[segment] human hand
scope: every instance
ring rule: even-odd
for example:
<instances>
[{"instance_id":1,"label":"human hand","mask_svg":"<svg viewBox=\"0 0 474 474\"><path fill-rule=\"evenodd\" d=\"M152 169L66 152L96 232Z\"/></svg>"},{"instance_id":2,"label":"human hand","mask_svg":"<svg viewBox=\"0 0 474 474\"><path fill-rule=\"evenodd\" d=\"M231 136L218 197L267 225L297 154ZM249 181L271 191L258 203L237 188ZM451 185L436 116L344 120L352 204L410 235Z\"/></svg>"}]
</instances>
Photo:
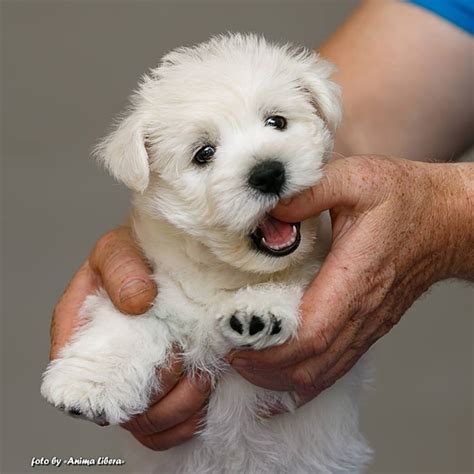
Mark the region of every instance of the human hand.
<instances>
[{"instance_id":1,"label":"human hand","mask_svg":"<svg viewBox=\"0 0 474 474\"><path fill-rule=\"evenodd\" d=\"M269 389L292 391L298 406L306 403L343 376L374 343L391 329L415 300L434 282L452 276L465 276L473 271L472 195L466 188L473 183L473 165L445 165L420 163L378 156L360 156L330 161L320 183L285 205L281 204L272 212L277 218L290 222L300 221L331 208L333 233L331 249L318 274L304 295L301 306L302 320L297 339L279 347L256 351L242 351L231 353L228 358L235 370L252 383Z\"/></svg>"},{"instance_id":2,"label":"human hand","mask_svg":"<svg viewBox=\"0 0 474 474\"><path fill-rule=\"evenodd\" d=\"M71 281L54 309L51 327L51 344L50 359L60 357L60 350L68 341L80 324L79 311L86 297L96 291L100 286L104 287L115 306L122 312L134 317L147 311L155 299L157 292L156 285L150 277L151 270L134 242L129 227L122 226L104 235L97 243L91 254L82 265ZM162 389L159 396L155 397L149 409L124 425L142 444L153 449L166 449L189 439L196 431L200 418L200 412L208 397L211 383L204 377L182 377L182 368L179 359L175 358L169 369L160 371L161 385Z\"/></svg>"}]
</instances>

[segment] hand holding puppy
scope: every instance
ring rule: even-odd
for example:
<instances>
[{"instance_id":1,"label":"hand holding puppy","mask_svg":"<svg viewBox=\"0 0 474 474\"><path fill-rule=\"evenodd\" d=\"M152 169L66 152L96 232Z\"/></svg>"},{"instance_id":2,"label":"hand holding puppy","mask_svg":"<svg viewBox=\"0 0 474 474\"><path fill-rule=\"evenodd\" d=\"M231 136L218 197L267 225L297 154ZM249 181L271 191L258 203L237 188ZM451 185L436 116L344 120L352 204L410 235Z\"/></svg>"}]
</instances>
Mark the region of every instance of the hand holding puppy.
<instances>
[{"instance_id":1,"label":"hand holding puppy","mask_svg":"<svg viewBox=\"0 0 474 474\"><path fill-rule=\"evenodd\" d=\"M241 375L254 384L273 390L294 391L298 406L306 403L343 376L376 341L390 330L417 298L435 282L448 277L474 278L474 231L472 217L472 203L474 180L474 167L470 164L429 164L377 156L358 156L334 161L325 168L325 176L319 184L295 198L287 205L280 204L273 212L277 218L290 222L303 220L327 209L331 210L333 233L332 247L320 271L304 295L301 308L302 320L298 339L282 346L261 351L243 351L230 354L231 364Z\"/></svg>"},{"instance_id":2,"label":"hand holding puppy","mask_svg":"<svg viewBox=\"0 0 474 474\"><path fill-rule=\"evenodd\" d=\"M150 277L151 271L134 241L129 228L124 225L109 232L100 238L88 258L74 276L54 309L51 327L51 347L50 358L54 359L73 334L79 323L79 311L87 296L92 295L101 285L105 288L114 304L120 311L133 317L144 313L154 301L157 293L156 285ZM201 376L197 381L181 375L181 364L175 360L166 374L161 374L163 385L162 392L146 413L136 417L124 426L128 430L139 440L148 434L155 433L154 437L148 437L148 442L153 441L158 449L165 449L186 441L195 432L199 419L198 414L207 400L210 389L210 382Z\"/></svg>"}]
</instances>

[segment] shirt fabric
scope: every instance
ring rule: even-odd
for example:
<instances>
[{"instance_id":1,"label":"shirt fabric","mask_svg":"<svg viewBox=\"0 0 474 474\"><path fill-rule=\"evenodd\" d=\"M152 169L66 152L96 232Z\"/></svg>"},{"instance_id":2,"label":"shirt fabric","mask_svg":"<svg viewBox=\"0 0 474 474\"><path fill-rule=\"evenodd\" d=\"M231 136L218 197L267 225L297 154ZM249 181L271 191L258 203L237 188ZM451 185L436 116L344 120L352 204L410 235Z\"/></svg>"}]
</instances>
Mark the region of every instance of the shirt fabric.
<instances>
[{"instance_id":1,"label":"shirt fabric","mask_svg":"<svg viewBox=\"0 0 474 474\"><path fill-rule=\"evenodd\" d=\"M407 0L412 4L417 5L436 14L471 34L474 34L474 0Z\"/></svg>"}]
</instances>

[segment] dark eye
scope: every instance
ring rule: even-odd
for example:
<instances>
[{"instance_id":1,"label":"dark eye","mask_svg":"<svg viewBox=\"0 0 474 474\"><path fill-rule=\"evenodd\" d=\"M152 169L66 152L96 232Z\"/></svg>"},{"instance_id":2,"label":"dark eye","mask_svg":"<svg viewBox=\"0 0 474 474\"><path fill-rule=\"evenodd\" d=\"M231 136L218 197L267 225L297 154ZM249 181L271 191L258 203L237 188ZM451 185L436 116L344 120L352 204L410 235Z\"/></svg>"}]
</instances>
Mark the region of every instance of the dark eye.
<instances>
[{"instance_id":1,"label":"dark eye","mask_svg":"<svg viewBox=\"0 0 474 474\"><path fill-rule=\"evenodd\" d=\"M284 130L287 126L287 121L284 117L276 115L275 116L271 116L267 118L265 122L265 126L269 126L279 130Z\"/></svg>"},{"instance_id":2,"label":"dark eye","mask_svg":"<svg viewBox=\"0 0 474 474\"><path fill-rule=\"evenodd\" d=\"M209 145L206 145L199 149L194 156L193 161L201 165L204 164L208 163L213 157L216 151L214 147Z\"/></svg>"}]
</instances>

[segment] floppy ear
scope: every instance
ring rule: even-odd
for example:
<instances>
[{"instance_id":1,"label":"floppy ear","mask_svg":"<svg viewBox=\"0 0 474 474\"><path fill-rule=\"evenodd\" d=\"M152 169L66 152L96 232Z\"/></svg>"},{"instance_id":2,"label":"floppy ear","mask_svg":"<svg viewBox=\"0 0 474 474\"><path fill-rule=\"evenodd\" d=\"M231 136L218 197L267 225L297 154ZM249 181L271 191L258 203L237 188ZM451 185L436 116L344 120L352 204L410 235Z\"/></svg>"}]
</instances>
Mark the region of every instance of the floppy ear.
<instances>
[{"instance_id":1,"label":"floppy ear","mask_svg":"<svg viewBox=\"0 0 474 474\"><path fill-rule=\"evenodd\" d=\"M335 66L324 60L316 53L313 51L310 57L310 65L305 75L303 88L308 95L311 102L316 110L316 112L325 122L330 131L334 134L336 129L340 122L342 117L341 92L339 86L329 79L335 70Z\"/></svg>"},{"instance_id":2,"label":"floppy ear","mask_svg":"<svg viewBox=\"0 0 474 474\"><path fill-rule=\"evenodd\" d=\"M143 129L143 120L138 112L133 112L120 122L116 129L105 138L94 150L94 154L105 166L108 170L116 179L135 191L142 192L147 188L149 180L149 160L145 144L145 135Z\"/></svg>"}]
</instances>

